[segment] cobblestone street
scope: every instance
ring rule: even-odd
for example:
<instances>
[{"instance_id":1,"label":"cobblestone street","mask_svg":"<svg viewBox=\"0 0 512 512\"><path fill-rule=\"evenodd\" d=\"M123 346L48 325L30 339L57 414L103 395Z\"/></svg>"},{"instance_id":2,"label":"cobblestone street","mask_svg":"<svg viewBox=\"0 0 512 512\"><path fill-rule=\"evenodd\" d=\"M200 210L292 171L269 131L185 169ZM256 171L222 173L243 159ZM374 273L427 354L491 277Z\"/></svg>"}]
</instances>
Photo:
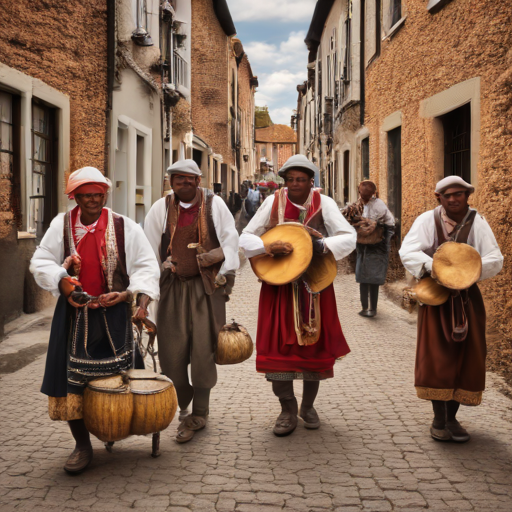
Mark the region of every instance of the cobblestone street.
<instances>
[{"instance_id":1,"label":"cobblestone street","mask_svg":"<svg viewBox=\"0 0 512 512\"><path fill-rule=\"evenodd\" d=\"M338 276L335 285L341 323L352 352L335 366L335 378L321 384L316 406L323 424L318 431L304 429L301 423L290 437L276 439L271 430L280 409L267 381L255 372L254 359L233 367L219 367L219 381L212 394L209 424L189 444L177 445L173 439L178 419L161 436L161 458L151 459L151 438L133 437L115 444L111 454L94 438L95 457L88 471L72 478L61 469L74 444L66 425L48 419L46 397L39 393L45 358L44 354L16 372L0 376L0 509L4 512L12 510L49 511L113 511L136 510L184 512L195 511L241 512L308 511L431 511L468 510L483 511L512 510L512 402L499 392L500 381L490 374L482 406L475 408L462 407L458 417L473 437L466 445L437 443L430 438L431 404L416 398L413 383L416 326L414 317L380 295L379 315L373 320L359 317L358 287L352 275ZM241 272L228 308L228 319L234 318L248 328L255 339L259 286L248 264ZM31 338L39 347L44 333L28 329L23 336L27 347ZM301 394L301 385L296 384L297 395ZM12 336L0 344L7 346ZM50 327L43 322L45 333Z\"/></svg>"}]
</instances>

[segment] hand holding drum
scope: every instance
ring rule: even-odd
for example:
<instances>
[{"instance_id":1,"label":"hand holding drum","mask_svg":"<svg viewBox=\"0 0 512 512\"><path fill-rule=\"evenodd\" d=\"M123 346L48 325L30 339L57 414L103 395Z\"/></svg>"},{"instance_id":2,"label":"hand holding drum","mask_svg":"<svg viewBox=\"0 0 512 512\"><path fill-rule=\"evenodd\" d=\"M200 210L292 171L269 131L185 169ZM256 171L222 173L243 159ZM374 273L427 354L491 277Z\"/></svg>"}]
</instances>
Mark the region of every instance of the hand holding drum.
<instances>
[{"instance_id":1,"label":"hand holding drum","mask_svg":"<svg viewBox=\"0 0 512 512\"><path fill-rule=\"evenodd\" d=\"M265 252L268 256L272 257L279 256L287 256L293 252L293 247L291 243L279 240L269 244L265 246Z\"/></svg>"},{"instance_id":2,"label":"hand holding drum","mask_svg":"<svg viewBox=\"0 0 512 512\"><path fill-rule=\"evenodd\" d=\"M443 244L438 248L433 257L431 277L420 280L411 292L420 303L435 306L440 305L447 301L450 295L457 291L468 289L480 279L482 270L481 256L474 248L467 244L449 241Z\"/></svg>"}]
</instances>

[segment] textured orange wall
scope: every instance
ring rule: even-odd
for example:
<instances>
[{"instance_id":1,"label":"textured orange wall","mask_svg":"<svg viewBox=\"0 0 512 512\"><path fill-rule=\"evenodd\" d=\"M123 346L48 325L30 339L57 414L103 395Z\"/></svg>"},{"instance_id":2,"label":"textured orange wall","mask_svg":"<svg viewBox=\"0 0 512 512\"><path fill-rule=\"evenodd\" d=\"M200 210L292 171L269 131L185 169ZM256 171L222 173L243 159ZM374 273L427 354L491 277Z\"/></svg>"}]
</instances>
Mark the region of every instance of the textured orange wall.
<instances>
[{"instance_id":1,"label":"textured orange wall","mask_svg":"<svg viewBox=\"0 0 512 512\"><path fill-rule=\"evenodd\" d=\"M403 27L389 40L383 42L381 55L367 68L365 125L370 129L370 163L371 177L379 182L381 197L386 198L386 173L385 138L381 130L383 120L396 111L402 111L402 219L404 236L418 214L436 206L433 190L438 178L433 160L434 121L420 117L420 102L463 81L476 77L481 79L480 134L480 151L478 163L478 189L471 202L491 225L505 258L505 267L497 277L484 283L482 287L493 325L510 340L512 336L512 262L512 204L510 171L512 167L512 34L512 9L508 0L472 0L451 2L434 16L428 14L425 0L405 0L407 18Z\"/></svg>"}]
</instances>

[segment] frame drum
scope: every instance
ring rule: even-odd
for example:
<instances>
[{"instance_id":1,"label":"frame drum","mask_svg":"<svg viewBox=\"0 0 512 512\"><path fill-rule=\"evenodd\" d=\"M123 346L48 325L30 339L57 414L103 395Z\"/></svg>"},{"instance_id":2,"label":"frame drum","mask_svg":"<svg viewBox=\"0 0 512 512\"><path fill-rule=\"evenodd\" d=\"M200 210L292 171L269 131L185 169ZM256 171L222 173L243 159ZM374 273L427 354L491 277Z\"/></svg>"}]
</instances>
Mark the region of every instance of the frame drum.
<instances>
[{"instance_id":1,"label":"frame drum","mask_svg":"<svg viewBox=\"0 0 512 512\"><path fill-rule=\"evenodd\" d=\"M289 242L293 247L293 252L286 256L273 257L266 255L260 255L250 258L251 265L254 272L260 280L272 285L279 286L290 283L298 279L307 269L311 261L313 254L313 250L311 236L302 224L293 222L276 225L260 237L266 246L276 241Z\"/></svg>"},{"instance_id":2,"label":"frame drum","mask_svg":"<svg viewBox=\"0 0 512 512\"><path fill-rule=\"evenodd\" d=\"M432 270L432 276L438 283L447 288L455 290L464 290L469 288L480 279L482 270L482 264L481 257L477 250L468 244L449 241L439 246L433 257Z\"/></svg>"}]
</instances>

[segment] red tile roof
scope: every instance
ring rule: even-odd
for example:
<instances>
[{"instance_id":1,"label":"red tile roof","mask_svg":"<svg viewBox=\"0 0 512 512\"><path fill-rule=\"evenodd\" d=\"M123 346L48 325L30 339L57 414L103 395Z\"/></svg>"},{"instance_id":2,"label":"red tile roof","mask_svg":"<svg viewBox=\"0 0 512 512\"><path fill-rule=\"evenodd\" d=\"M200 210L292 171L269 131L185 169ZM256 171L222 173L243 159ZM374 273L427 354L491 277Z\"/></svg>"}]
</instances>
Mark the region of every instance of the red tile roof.
<instances>
[{"instance_id":1,"label":"red tile roof","mask_svg":"<svg viewBox=\"0 0 512 512\"><path fill-rule=\"evenodd\" d=\"M290 127L286 125L276 124L265 128L255 129L255 142L264 142L287 143L296 143L296 134L294 130Z\"/></svg>"}]
</instances>

